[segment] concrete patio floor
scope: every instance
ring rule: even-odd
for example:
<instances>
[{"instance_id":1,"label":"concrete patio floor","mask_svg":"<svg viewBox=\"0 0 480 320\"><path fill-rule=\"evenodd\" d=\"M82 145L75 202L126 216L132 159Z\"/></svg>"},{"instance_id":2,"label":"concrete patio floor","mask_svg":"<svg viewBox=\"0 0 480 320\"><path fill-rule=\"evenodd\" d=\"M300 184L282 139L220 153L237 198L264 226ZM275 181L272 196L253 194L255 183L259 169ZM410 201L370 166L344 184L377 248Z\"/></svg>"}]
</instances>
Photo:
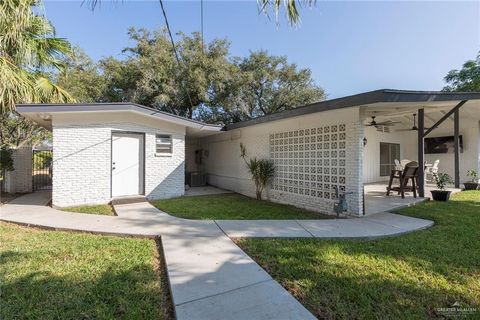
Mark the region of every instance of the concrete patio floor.
<instances>
[{"instance_id":1,"label":"concrete patio floor","mask_svg":"<svg viewBox=\"0 0 480 320\"><path fill-rule=\"evenodd\" d=\"M386 188L389 184L386 182L368 183L364 185L365 198L365 210L367 215L384 212L390 212L397 209L417 204L428 200L432 197L430 191L436 189L435 185L431 184L425 185L425 197L421 198L417 196L417 198L413 198L413 192L406 192L404 200L397 192L391 192L390 196L386 196ZM456 193L462 190L450 187L446 189L452 191L452 193Z\"/></svg>"},{"instance_id":2,"label":"concrete patio floor","mask_svg":"<svg viewBox=\"0 0 480 320\"><path fill-rule=\"evenodd\" d=\"M381 213L362 218L331 220L222 220L213 221L203 220L190 220L173 217L155 208L147 202L119 205L115 205L115 210L118 216L103 216L59 211L46 206L50 199L50 192L37 192L20 197L1 207L0 220L41 227L64 230L82 231L102 234L150 237L161 237L174 308L177 319L313 319L316 318L229 238L232 237L262 237L349 238L368 239L392 236L430 227L434 222L388 213Z\"/></svg>"},{"instance_id":3,"label":"concrete patio floor","mask_svg":"<svg viewBox=\"0 0 480 320\"><path fill-rule=\"evenodd\" d=\"M203 186L201 187L191 187L185 191L185 196L195 196L212 195L225 194L234 193L231 191L222 189L212 186Z\"/></svg>"}]
</instances>

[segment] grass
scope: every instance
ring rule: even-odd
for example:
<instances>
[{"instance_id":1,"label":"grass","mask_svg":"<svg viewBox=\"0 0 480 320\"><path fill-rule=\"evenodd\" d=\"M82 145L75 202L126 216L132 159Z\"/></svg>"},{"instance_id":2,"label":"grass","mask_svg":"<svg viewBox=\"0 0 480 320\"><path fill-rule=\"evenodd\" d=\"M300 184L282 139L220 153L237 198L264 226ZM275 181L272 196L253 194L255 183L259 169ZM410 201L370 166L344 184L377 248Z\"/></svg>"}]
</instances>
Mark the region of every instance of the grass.
<instances>
[{"instance_id":1,"label":"grass","mask_svg":"<svg viewBox=\"0 0 480 320\"><path fill-rule=\"evenodd\" d=\"M78 206L60 209L63 211L81 213L89 214L104 215L109 215L113 216L114 212L111 206L107 204L102 204L104 205L88 205Z\"/></svg>"},{"instance_id":2,"label":"grass","mask_svg":"<svg viewBox=\"0 0 480 320\"><path fill-rule=\"evenodd\" d=\"M250 239L238 240L238 244L313 313L319 318L330 319L345 319L349 318L364 319L392 319L435 318L445 316L439 308L449 308L457 301L464 307L476 308L477 312L466 316L473 318L480 318L480 191L469 191L453 195L449 203L429 202L402 210L401 214L434 220L436 225L429 229L397 237L371 241L353 241L274 239Z\"/></svg>"},{"instance_id":3,"label":"grass","mask_svg":"<svg viewBox=\"0 0 480 320\"><path fill-rule=\"evenodd\" d=\"M166 282L160 278L162 270L155 241L144 239L125 238L40 230L0 222L0 319L171 319L171 309L164 288Z\"/></svg>"},{"instance_id":4,"label":"grass","mask_svg":"<svg viewBox=\"0 0 480 320\"><path fill-rule=\"evenodd\" d=\"M261 201L237 194L222 194L215 195L188 197L181 197L172 199L153 201L152 204L159 209L178 217L190 219L212 219L216 220L229 219L322 219L331 218L333 217L287 205L279 204L267 201Z\"/></svg>"}]
</instances>

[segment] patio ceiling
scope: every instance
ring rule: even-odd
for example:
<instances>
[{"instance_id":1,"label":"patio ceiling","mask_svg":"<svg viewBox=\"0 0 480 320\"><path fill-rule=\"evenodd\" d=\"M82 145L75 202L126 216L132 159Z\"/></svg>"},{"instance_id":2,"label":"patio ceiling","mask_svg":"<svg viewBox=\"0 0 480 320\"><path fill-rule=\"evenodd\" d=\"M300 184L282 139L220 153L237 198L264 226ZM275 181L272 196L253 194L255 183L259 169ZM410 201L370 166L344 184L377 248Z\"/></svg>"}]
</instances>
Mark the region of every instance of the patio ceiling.
<instances>
[{"instance_id":1,"label":"patio ceiling","mask_svg":"<svg viewBox=\"0 0 480 320\"><path fill-rule=\"evenodd\" d=\"M398 102L378 103L367 105L361 107L363 116L365 123L369 122L372 116L376 116L376 120L379 122L389 120L400 122L393 127L395 128L402 129L411 127L413 123L413 114L417 114L419 109L423 108L425 113L425 126L430 127L440 119L450 110L462 100L456 100L454 101L445 101L441 102L437 101L431 102L421 102L399 103ZM480 119L480 100L468 100L460 110L460 118L469 118ZM445 122L446 123L453 123L453 115Z\"/></svg>"}]
</instances>

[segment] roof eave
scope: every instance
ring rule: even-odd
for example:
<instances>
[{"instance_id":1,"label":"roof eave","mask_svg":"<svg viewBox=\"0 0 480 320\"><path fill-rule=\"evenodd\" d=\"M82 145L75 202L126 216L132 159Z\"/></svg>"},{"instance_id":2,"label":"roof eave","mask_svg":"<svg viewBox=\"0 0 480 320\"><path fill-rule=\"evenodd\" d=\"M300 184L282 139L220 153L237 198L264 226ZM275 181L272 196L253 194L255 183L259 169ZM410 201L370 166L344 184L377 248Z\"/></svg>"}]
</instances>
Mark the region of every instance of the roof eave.
<instances>
[{"instance_id":1,"label":"roof eave","mask_svg":"<svg viewBox=\"0 0 480 320\"><path fill-rule=\"evenodd\" d=\"M56 113L76 113L99 112L104 112L127 111L140 113L149 116L169 122L174 123L188 127L202 130L219 131L221 130L222 126L216 125L211 125L171 114L160 111L137 104L123 103L107 103L105 104L20 104L16 105L17 111L23 115L43 113L55 114Z\"/></svg>"},{"instance_id":2,"label":"roof eave","mask_svg":"<svg viewBox=\"0 0 480 320\"><path fill-rule=\"evenodd\" d=\"M231 130L258 124L290 118L324 111L355 107L359 107L376 103L405 103L445 101L480 100L480 92L449 92L427 91L395 90L396 89L382 89L353 95L319 102L289 110L284 111L240 122L227 125L225 130Z\"/></svg>"}]
</instances>

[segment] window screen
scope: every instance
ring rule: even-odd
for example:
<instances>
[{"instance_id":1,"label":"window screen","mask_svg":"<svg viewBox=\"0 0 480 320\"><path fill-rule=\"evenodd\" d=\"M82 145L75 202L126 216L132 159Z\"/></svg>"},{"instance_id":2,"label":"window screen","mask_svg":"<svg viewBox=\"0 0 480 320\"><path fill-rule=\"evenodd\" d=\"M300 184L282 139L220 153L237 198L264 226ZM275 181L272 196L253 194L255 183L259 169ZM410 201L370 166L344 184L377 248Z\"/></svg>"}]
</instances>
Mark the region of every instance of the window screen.
<instances>
[{"instance_id":1,"label":"window screen","mask_svg":"<svg viewBox=\"0 0 480 320\"><path fill-rule=\"evenodd\" d=\"M389 176L391 171L395 168L394 160L396 159L400 160L400 144L380 142L380 176Z\"/></svg>"},{"instance_id":2,"label":"window screen","mask_svg":"<svg viewBox=\"0 0 480 320\"><path fill-rule=\"evenodd\" d=\"M156 134L156 153L161 154L168 154L172 153L172 136L170 135L160 134Z\"/></svg>"}]
</instances>

